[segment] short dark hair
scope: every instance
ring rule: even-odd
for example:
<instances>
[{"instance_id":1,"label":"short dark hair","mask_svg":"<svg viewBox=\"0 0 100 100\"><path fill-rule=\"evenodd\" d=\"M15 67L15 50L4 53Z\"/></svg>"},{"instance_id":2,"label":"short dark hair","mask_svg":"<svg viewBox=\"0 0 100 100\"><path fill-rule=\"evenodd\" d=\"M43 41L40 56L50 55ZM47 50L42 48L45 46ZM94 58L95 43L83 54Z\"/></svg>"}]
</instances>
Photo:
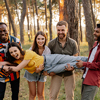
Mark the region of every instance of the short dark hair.
<instances>
[{"instance_id":1,"label":"short dark hair","mask_svg":"<svg viewBox=\"0 0 100 100\"><path fill-rule=\"evenodd\" d=\"M97 24L97 28L100 28L100 24Z\"/></svg>"},{"instance_id":2,"label":"short dark hair","mask_svg":"<svg viewBox=\"0 0 100 100\"><path fill-rule=\"evenodd\" d=\"M12 63L16 60L15 58L10 55L9 48L13 47L17 47L20 51L20 53L24 56L25 55L25 51L23 51L19 44L15 42L12 42L8 44L7 53L7 60Z\"/></svg>"},{"instance_id":3,"label":"short dark hair","mask_svg":"<svg viewBox=\"0 0 100 100\"><path fill-rule=\"evenodd\" d=\"M56 26L56 27L59 26L65 25L66 28L68 28L68 23L65 21L59 21Z\"/></svg>"},{"instance_id":4,"label":"short dark hair","mask_svg":"<svg viewBox=\"0 0 100 100\"><path fill-rule=\"evenodd\" d=\"M0 26L1 25L3 24L7 26L7 24L3 22L0 22Z\"/></svg>"}]
</instances>

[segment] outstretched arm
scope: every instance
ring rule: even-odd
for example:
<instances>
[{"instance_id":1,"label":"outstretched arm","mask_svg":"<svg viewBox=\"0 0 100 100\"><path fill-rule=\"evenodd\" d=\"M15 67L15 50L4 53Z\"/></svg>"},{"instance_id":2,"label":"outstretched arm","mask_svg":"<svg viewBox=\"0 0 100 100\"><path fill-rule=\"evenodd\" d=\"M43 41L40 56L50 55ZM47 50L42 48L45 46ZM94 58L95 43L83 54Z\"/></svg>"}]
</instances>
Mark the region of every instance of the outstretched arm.
<instances>
[{"instance_id":1,"label":"outstretched arm","mask_svg":"<svg viewBox=\"0 0 100 100\"><path fill-rule=\"evenodd\" d=\"M17 66L6 66L6 65L2 68L6 71L8 71L8 69L13 70L11 71L17 72L23 68L28 64L30 60L24 60ZM2 67L1 65L0 68Z\"/></svg>"},{"instance_id":2,"label":"outstretched arm","mask_svg":"<svg viewBox=\"0 0 100 100\"><path fill-rule=\"evenodd\" d=\"M10 66L11 63L7 61L2 61L1 63L0 61L0 66L9 64Z\"/></svg>"}]
</instances>

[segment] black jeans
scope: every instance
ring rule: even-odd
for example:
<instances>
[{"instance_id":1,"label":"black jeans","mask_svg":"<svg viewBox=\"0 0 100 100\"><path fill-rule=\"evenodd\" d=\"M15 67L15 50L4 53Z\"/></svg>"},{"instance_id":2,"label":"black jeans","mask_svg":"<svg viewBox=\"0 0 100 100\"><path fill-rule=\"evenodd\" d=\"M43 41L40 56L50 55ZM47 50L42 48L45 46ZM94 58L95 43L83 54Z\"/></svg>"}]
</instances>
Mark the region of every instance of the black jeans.
<instances>
[{"instance_id":1,"label":"black jeans","mask_svg":"<svg viewBox=\"0 0 100 100\"><path fill-rule=\"evenodd\" d=\"M16 80L10 82L11 86L12 96L12 100L18 100L19 88L20 78ZM3 100L5 92L6 87L6 83L4 83L0 82L0 100Z\"/></svg>"}]
</instances>

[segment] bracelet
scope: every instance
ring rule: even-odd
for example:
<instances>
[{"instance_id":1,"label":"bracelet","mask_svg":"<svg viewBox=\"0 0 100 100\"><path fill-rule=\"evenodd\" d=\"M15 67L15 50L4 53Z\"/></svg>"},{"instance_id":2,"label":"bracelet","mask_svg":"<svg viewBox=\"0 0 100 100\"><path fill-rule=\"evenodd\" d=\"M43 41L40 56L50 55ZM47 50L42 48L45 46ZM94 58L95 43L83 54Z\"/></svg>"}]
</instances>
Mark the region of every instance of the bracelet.
<instances>
[{"instance_id":1,"label":"bracelet","mask_svg":"<svg viewBox=\"0 0 100 100\"><path fill-rule=\"evenodd\" d=\"M1 70L3 69L4 65L2 65Z\"/></svg>"}]
</instances>

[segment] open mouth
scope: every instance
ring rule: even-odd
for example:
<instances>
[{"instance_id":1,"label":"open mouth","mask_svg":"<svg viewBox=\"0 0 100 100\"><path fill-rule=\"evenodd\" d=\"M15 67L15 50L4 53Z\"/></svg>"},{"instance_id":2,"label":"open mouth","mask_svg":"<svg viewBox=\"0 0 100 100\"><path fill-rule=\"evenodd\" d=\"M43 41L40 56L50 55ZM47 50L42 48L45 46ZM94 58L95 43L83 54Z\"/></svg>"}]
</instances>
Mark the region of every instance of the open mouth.
<instances>
[{"instance_id":1,"label":"open mouth","mask_svg":"<svg viewBox=\"0 0 100 100\"><path fill-rule=\"evenodd\" d=\"M17 53L14 57L15 59L18 58L18 54Z\"/></svg>"}]
</instances>

